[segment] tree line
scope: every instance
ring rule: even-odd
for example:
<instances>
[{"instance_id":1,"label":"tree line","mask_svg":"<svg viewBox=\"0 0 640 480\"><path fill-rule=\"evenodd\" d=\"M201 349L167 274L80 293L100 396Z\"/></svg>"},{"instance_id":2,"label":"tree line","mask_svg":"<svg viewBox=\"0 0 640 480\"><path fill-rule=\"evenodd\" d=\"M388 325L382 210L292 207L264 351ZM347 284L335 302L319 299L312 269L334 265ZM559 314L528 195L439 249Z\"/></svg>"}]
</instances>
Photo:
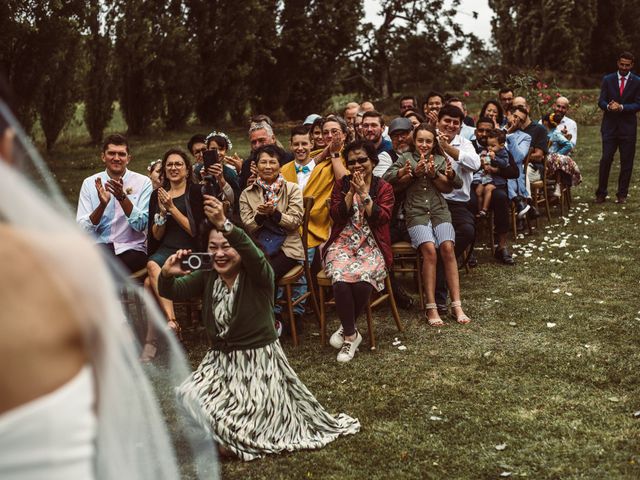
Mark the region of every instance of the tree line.
<instances>
[{"instance_id":1,"label":"tree line","mask_svg":"<svg viewBox=\"0 0 640 480\"><path fill-rule=\"evenodd\" d=\"M364 0L41 0L11 0L0 3L0 70L14 90L18 117L29 133L39 119L49 150L81 103L85 122L92 141L99 142L118 102L130 134L140 134L152 126L172 130L181 129L191 118L207 124L240 123L252 112L266 112L278 119L299 119L310 112L323 112L331 95L350 92L368 98L387 98L398 92L423 95L434 87L442 90L472 85L488 68L511 72L514 67L538 67L567 72L602 72L611 64L610 58L621 48L635 49L640 42L640 29L635 28L635 11L640 5L640 0L565 2L517 2L513 0L489 0L494 13L493 30L496 52L480 42L473 32L463 32L455 20L460 0L380 0L375 4L379 22L366 22ZM465 46L470 55L460 64L454 64L453 57Z\"/></svg>"}]
</instances>

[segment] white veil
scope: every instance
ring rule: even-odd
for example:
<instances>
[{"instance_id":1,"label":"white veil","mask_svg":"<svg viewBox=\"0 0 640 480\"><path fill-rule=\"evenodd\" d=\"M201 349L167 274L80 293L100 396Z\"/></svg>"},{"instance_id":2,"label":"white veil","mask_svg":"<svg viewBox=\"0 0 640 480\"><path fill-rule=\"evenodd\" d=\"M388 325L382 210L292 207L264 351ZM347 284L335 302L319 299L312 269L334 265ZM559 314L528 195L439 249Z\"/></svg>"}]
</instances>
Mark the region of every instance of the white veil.
<instances>
[{"instance_id":1,"label":"white veil","mask_svg":"<svg viewBox=\"0 0 640 480\"><path fill-rule=\"evenodd\" d=\"M102 253L90 237L76 225L73 214L48 169L4 102L0 98L0 124L4 123L15 136L12 149L13 167L0 157L0 222L13 225L33 237L33 249L41 255L40 261L74 294L73 305L83 322L87 347L96 378L98 428L96 478L113 480L149 480L191 478L218 478L219 473L215 446L206 431L197 429L207 422L192 422L182 415L183 410L176 400L174 388L188 376L190 368L173 335L166 335L167 353L157 362L158 366L143 367L138 360L139 346L127 314L120 301L122 288L141 299L147 319L156 323L158 332L165 332L165 322L151 298L137 285L133 284L118 263Z\"/></svg>"}]
</instances>

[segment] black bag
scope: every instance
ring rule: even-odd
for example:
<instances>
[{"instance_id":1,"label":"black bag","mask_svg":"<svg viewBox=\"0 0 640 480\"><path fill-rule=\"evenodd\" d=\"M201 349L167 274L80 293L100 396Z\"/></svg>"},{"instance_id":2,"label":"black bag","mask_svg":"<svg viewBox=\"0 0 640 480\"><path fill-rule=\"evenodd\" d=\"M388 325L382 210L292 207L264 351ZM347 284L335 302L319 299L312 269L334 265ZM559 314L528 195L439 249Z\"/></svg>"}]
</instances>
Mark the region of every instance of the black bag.
<instances>
[{"instance_id":1,"label":"black bag","mask_svg":"<svg viewBox=\"0 0 640 480\"><path fill-rule=\"evenodd\" d=\"M268 257L272 257L279 252L287 235L284 229L270 219L267 219L260 228L257 233L256 238L265 253Z\"/></svg>"}]
</instances>

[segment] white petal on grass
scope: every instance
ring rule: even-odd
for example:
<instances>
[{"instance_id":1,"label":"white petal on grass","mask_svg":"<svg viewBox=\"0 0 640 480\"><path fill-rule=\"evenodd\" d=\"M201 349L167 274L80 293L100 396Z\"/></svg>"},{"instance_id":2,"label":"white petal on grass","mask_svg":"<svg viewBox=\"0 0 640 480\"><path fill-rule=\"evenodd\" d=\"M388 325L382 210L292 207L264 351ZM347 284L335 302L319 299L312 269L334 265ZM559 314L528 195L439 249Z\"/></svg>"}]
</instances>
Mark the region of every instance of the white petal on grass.
<instances>
[{"instance_id":1,"label":"white petal on grass","mask_svg":"<svg viewBox=\"0 0 640 480\"><path fill-rule=\"evenodd\" d=\"M558 288L554 289L552 292L553 294L557 294L560 293L560 289Z\"/></svg>"},{"instance_id":2,"label":"white petal on grass","mask_svg":"<svg viewBox=\"0 0 640 480\"><path fill-rule=\"evenodd\" d=\"M556 323L548 322L546 324L547 328L552 328L556 327L557 324Z\"/></svg>"},{"instance_id":3,"label":"white petal on grass","mask_svg":"<svg viewBox=\"0 0 640 480\"><path fill-rule=\"evenodd\" d=\"M507 478L512 476L512 472L506 471L502 471L504 472L500 473L500 477Z\"/></svg>"},{"instance_id":4,"label":"white petal on grass","mask_svg":"<svg viewBox=\"0 0 640 480\"><path fill-rule=\"evenodd\" d=\"M515 322L509 322L509 325L512 326L517 326L517 323Z\"/></svg>"},{"instance_id":5,"label":"white petal on grass","mask_svg":"<svg viewBox=\"0 0 640 480\"><path fill-rule=\"evenodd\" d=\"M621 400L617 397L613 396L614 397L608 397L607 400L611 402L616 403L620 401Z\"/></svg>"},{"instance_id":6,"label":"white petal on grass","mask_svg":"<svg viewBox=\"0 0 640 480\"><path fill-rule=\"evenodd\" d=\"M442 418L438 416L433 415L429 417L429 420L432 421L442 421Z\"/></svg>"},{"instance_id":7,"label":"white petal on grass","mask_svg":"<svg viewBox=\"0 0 640 480\"><path fill-rule=\"evenodd\" d=\"M565 292L565 295L570 296L574 295L570 292Z\"/></svg>"},{"instance_id":8,"label":"white petal on grass","mask_svg":"<svg viewBox=\"0 0 640 480\"><path fill-rule=\"evenodd\" d=\"M407 348L405 345L400 345L399 347L398 345L398 350L404 351L408 349Z\"/></svg>"},{"instance_id":9,"label":"white petal on grass","mask_svg":"<svg viewBox=\"0 0 640 480\"><path fill-rule=\"evenodd\" d=\"M391 343L393 344L391 345L396 346L401 345L402 342L398 340L395 341Z\"/></svg>"},{"instance_id":10,"label":"white petal on grass","mask_svg":"<svg viewBox=\"0 0 640 480\"><path fill-rule=\"evenodd\" d=\"M506 443L502 443L502 444L497 445L496 444L494 448L498 451L502 451L506 449L507 448L507 444Z\"/></svg>"}]
</instances>

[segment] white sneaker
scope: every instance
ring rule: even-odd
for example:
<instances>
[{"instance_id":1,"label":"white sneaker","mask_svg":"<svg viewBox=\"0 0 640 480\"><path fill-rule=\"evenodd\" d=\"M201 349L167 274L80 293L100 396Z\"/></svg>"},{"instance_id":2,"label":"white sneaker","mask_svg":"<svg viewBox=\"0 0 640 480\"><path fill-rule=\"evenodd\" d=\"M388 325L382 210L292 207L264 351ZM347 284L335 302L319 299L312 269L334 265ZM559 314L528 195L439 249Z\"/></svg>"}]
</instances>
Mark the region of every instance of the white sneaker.
<instances>
[{"instance_id":1,"label":"white sneaker","mask_svg":"<svg viewBox=\"0 0 640 480\"><path fill-rule=\"evenodd\" d=\"M344 330L342 326L340 326L339 329L334 332L331 336L329 340L329 344L333 347L337 349L341 349L343 345L344 341Z\"/></svg>"},{"instance_id":2,"label":"white sneaker","mask_svg":"<svg viewBox=\"0 0 640 480\"><path fill-rule=\"evenodd\" d=\"M362 341L362 337L358 331L356 331L356 339L350 342L345 340L340 351L337 356L337 361L343 363L350 362L348 361L352 360L358 347Z\"/></svg>"}]
</instances>

